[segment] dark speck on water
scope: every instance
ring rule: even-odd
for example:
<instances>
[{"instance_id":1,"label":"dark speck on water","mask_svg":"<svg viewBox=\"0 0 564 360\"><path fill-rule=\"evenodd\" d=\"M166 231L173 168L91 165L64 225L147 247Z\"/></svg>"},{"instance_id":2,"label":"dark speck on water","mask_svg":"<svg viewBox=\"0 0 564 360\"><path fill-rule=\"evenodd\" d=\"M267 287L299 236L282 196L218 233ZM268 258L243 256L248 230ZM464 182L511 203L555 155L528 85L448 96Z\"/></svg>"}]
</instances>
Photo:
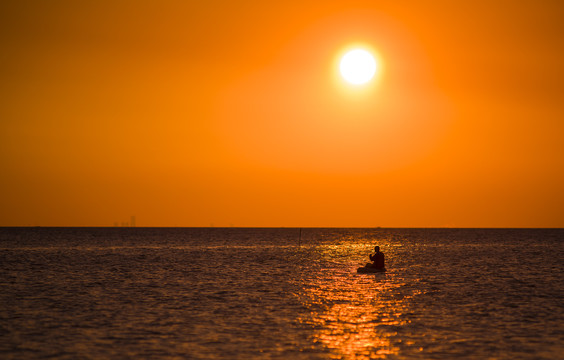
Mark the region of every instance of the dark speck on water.
<instances>
[{"instance_id":1,"label":"dark speck on water","mask_svg":"<svg viewBox=\"0 0 564 360\"><path fill-rule=\"evenodd\" d=\"M564 229L303 229L299 240L299 229L179 228L0 228L0 359L111 359L132 358L155 359L472 359L564 359ZM357 274L356 269L368 262L375 245L379 245L386 257L387 273Z\"/></svg>"}]
</instances>

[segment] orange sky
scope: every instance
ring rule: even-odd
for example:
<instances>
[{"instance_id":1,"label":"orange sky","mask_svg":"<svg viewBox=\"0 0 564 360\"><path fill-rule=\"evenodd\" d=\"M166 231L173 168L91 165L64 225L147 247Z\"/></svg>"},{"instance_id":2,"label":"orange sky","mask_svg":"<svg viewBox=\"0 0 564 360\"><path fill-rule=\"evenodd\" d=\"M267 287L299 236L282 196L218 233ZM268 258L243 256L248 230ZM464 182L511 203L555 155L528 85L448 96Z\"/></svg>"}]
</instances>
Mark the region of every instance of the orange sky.
<instances>
[{"instance_id":1,"label":"orange sky","mask_svg":"<svg viewBox=\"0 0 564 360\"><path fill-rule=\"evenodd\" d=\"M564 227L564 3L557 1L366 1L286 1L278 3L251 1L96 1L1 1L0 6L0 164L0 226L111 226L136 216L138 226L214 226ZM376 80L361 90L345 85L335 72L339 53L354 42L368 45L378 54L383 69Z\"/></svg>"}]
</instances>

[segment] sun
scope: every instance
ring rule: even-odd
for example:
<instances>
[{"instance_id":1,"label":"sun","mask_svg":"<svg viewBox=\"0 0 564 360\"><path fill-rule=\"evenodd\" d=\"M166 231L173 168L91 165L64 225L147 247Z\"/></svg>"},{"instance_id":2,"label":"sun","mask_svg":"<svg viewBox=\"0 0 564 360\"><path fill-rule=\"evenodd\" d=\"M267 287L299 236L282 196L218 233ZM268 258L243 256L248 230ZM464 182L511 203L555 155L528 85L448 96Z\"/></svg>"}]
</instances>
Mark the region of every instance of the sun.
<instances>
[{"instance_id":1,"label":"sun","mask_svg":"<svg viewBox=\"0 0 564 360\"><path fill-rule=\"evenodd\" d=\"M358 48L349 51L342 57L339 66L340 72L343 78L348 82L355 85L361 85L370 81L376 73L377 69L377 63L373 55L369 51Z\"/></svg>"}]
</instances>

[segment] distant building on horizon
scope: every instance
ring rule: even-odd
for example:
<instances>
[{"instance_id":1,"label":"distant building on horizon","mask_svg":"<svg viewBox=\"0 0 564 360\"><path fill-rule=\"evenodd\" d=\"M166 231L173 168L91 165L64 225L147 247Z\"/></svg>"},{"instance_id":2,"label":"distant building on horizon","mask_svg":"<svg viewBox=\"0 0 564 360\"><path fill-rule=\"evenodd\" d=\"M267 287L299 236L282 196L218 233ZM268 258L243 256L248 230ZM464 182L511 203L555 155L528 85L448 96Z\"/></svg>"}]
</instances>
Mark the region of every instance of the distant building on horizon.
<instances>
[{"instance_id":1,"label":"distant building on horizon","mask_svg":"<svg viewBox=\"0 0 564 360\"><path fill-rule=\"evenodd\" d=\"M114 226L117 227L122 226L120 227L136 227L136 216L134 215L133 214L130 218L130 222L128 222L122 221L121 224L118 222L114 222Z\"/></svg>"}]
</instances>

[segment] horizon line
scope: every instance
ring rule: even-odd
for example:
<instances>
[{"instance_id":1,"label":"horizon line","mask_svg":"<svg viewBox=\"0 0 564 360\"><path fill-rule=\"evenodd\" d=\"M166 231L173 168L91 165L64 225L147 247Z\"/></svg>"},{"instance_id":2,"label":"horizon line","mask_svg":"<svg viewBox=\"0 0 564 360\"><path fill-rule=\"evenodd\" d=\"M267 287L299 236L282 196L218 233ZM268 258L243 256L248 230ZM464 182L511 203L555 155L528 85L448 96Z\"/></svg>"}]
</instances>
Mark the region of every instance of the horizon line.
<instances>
[{"instance_id":1,"label":"horizon line","mask_svg":"<svg viewBox=\"0 0 564 360\"><path fill-rule=\"evenodd\" d=\"M464 226L460 227L452 226L372 226L87 226L83 225L75 226L47 225L0 225L0 228L81 228L126 229L138 228L141 229L169 229L173 228L184 229L564 229L564 227L537 227L525 226L521 227L493 226Z\"/></svg>"}]
</instances>

